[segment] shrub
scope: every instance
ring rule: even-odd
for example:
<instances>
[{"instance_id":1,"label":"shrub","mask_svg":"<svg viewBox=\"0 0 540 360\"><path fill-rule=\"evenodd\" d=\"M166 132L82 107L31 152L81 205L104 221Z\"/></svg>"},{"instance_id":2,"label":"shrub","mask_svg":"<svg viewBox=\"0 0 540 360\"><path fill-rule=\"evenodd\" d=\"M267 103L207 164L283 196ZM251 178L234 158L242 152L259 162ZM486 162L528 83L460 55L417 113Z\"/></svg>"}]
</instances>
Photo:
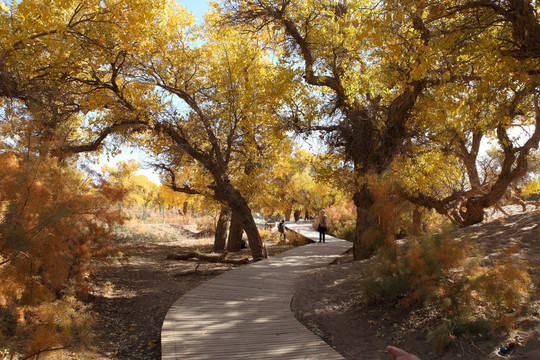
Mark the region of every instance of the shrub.
<instances>
[{"instance_id":1,"label":"shrub","mask_svg":"<svg viewBox=\"0 0 540 360\"><path fill-rule=\"evenodd\" d=\"M206 216L201 216L197 218L195 218L195 223L198 231L201 236L211 236L215 234L217 220L213 217L209 215L204 215Z\"/></svg>"},{"instance_id":2,"label":"shrub","mask_svg":"<svg viewBox=\"0 0 540 360\"><path fill-rule=\"evenodd\" d=\"M457 338L471 338L477 336L487 336L497 331L506 330L513 326L513 320L529 297L532 283L524 263L520 262L515 255L518 246L513 246L502 252L496 262L489 265L481 263L482 256L473 254L473 248L468 240L456 240L445 234L411 240L401 248L397 257L387 246L379 251L380 262L372 277L365 282L364 288L368 301L372 303L390 302L407 309L426 305L435 306L444 322L430 333L430 339L438 350L442 351Z\"/></svg>"},{"instance_id":3,"label":"shrub","mask_svg":"<svg viewBox=\"0 0 540 360\"><path fill-rule=\"evenodd\" d=\"M287 240L291 245L296 246L302 246L307 244L311 241L310 240L304 236L298 233L292 232L288 232L287 235Z\"/></svg>"},{"instance_id":4,"label":"shrub","mask_svg":"<svg viewBox=\"0 0 540 360\"><path fill-rule=\"evenodd\" d=\"M330 234L338 238L353 241L355 232L356 221L356 208L352 202L342 202L339 206L331 207L327 211L329 231Z\"/></svg>"},{"instance_id":5,"label":"shrub","mask_svg":"<svg viewBox=\"0 0 540 360\"><path fill-rule=\"evenodd\" d=\"M269 229L258 229L259 231L260 236L263 242L274 242L276 243L280 241L279 234L277 231L273 231Z\"/></svg>"},{"instance_id":6,"label":"shrub","mask_svg":"<svg viewBox=\"0 0 540 360\"><path fill-rule=\"evenodd\" d=\"M18 353L31 354L46 348L64 346L69 344L85 342L90 325L88 309L79 301L88 294L89 262L92 252L98 250L110 236L114 224L121 220L116 213L109 211L109 199L118 200L119 193L105 182L95 186L78 172L54 159L36 158L29 154L1 153L0 160L4 167L0 175L0 280L0 341L3 348L8 348L11 355Z\"/></svg>"}]
</instances>

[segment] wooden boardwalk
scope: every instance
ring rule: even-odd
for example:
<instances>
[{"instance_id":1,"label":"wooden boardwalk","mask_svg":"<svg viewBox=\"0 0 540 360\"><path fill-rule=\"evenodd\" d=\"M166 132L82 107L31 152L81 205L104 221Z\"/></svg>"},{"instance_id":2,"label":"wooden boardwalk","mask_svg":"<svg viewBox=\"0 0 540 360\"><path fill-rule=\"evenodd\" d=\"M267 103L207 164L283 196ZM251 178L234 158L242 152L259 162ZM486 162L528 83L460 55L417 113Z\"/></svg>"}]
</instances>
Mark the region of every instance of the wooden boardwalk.
<instances>
[{"instance_id":1,"label":"wooden boardwalk","mask_svg":"<svg viewBox=\"0 0 540 360\"><path fill-rule=\"evenodd\" d=\"M290 308L290 304L296 288L296 284L302 274L309 270L328 264L337 256L351 247L350 243L327 235L325 244L315 243L295 248L270 258L229 271L204 283L177 300L169 310L163 323L161 337L162 359L254 359L344 359L340 354L296 320ZM318 241L318 233L311 229L311 223L301 223L295 224L286 224L288 228Z\"/></svg>"}]
</instances>

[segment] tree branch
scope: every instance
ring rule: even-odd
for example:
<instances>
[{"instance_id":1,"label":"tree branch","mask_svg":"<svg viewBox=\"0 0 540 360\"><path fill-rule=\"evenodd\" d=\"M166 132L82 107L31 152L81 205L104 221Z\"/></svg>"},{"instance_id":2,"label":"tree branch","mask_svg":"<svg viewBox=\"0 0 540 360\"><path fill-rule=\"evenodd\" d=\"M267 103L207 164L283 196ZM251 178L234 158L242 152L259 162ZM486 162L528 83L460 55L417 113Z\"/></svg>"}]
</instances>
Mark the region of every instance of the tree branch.
<instances>
[{"instance_id":1,"label":"tree branch","mask_svg":"<svg viewBox=\"0 0 540 360\"><path fill-rule=\"evenodd\" d=\"M164 171L168 173L171 179L171 180L170 184L164 184L172 190L176 192L180 192L188 194L199 195L201 194L201 192L190 187L190 186L186 185L182 186L178 186L176 183L176 174L173 168L164 164L153 164L152 166L157 169L160 170Z\"/></svg>"},{"instance_id":2,"label":"tree branch","mask_svg":"<svg viewBox=\"0 0 540 360\"><path fill-rule=\"evenodd\" d=\"M133 130L138 127L147 126L147 122L140 121L134 120L136 121L129 121L123 122L109 126L104 129L99 133L95 139L85 144L73 145L64 145L59 148L51 150L50 153L54 156L58 157L62 157L69 154L74 154L79 153L96 151L103 143L108 136L113 134L124 128L133 128Z\"/></svg>"}]
</instances>

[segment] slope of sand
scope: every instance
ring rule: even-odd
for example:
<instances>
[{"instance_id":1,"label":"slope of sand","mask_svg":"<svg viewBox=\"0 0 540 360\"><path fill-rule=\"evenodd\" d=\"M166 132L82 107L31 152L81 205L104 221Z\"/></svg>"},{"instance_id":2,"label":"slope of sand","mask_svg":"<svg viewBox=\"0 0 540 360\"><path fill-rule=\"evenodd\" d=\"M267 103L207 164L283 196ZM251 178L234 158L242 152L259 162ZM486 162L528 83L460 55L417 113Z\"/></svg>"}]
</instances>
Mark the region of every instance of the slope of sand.
<instances>
[{"instance_id":1,"label":"slope of sand","mask_svg":"<svg viewBox=\"0 0 540 360\"><path fill-rule=\"evenodd\" d=\"M443 355L437 354L428 340L428 331L441 322L432 309L422 309L408 313L401 311L390 306L364 306L360 285L363 273L367 273L374 265L375 259L353 262L350 255L344 255L336 263L306 275L299 285L291 305L296 317L315 333L324 339L348 359L361 360L392 359L384 350L387 345L396 345L414 353L424 360L433 359L498 359L503 358L540 360L540 292L534 293L527 309L516 321L516 330L510 333L500 334L490 339L460 340ZM527 262L536 290L540 283L540 213L533 210L523 213L518 205L504 208L510 216L503 216L500 212L490 215L488 220L484 223L461 229L456 232L458 237L469 237L483 254L485 262L491 262L506 248L517 243L520 247L519 257ZM498 352L500 346L512 341L518 344L508 356L501 356Z\"/></svg>"}]
</instances>

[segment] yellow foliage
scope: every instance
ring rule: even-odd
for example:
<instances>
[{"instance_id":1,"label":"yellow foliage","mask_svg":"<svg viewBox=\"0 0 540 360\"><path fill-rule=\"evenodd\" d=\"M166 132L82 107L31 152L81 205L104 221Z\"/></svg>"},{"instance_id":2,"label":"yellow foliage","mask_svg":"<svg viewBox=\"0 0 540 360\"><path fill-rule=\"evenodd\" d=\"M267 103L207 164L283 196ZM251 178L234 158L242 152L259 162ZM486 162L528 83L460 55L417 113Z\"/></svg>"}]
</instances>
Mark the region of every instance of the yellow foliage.
<instances>
[{"instance_id":1,"label":"yellow foliage","mask_svg":"<svg viewBox=\"0 0 540 360\"><path fill-rule=\"evenodd\" d=\"M540 194L540 180L536 179L527 183L521 190L521 195L525 196L523 197L528 197L528 196Z\"/></svg>"},{"instance_id":2,"label":"yellow foliage","mask_svg":"<svg viewBox=\"0 0 540 360\"><path fill-rule=\"evenodd\" d=\"M113 225L122 219L109 209L110 204L101 191L100 186L94 184L79 173L54 159L44 157L36 158L30 152L20 156L14 152L0 153L0 162L8 165L8 171L0 173L0 203L3 209L0 224L0 279L0 314L5 321L1 321L0 332L13 352L30 353L43 349L82 340L72 336L88 332L82 328L89 326L88 310L74 297L81 299L86 298L91 248L98 250L110 236ZM75 320L81 317L86 319L77 325Z\"/></svg>"}]
</instances>

